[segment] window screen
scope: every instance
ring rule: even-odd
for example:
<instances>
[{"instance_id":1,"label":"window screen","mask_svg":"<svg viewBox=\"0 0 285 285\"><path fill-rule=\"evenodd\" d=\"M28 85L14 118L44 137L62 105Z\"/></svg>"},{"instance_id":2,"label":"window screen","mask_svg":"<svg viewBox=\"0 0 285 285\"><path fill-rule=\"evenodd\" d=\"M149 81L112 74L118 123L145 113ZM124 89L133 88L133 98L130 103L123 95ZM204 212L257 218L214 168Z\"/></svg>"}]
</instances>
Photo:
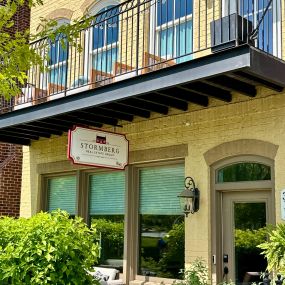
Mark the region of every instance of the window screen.
<instances>
[{"instance_id":1,"label":"window screen","mask_svg":"<svg viewBox=\"0 0 285 285\"><path fill-rule=\"evenodd\" d=\"M74 176L63 176L61 177L49 178L48 181L48 211L52 211L58 209L64 210L66 211L71 215L75 215L76 213L76 177Z\"/></svg>"}]
</instances>

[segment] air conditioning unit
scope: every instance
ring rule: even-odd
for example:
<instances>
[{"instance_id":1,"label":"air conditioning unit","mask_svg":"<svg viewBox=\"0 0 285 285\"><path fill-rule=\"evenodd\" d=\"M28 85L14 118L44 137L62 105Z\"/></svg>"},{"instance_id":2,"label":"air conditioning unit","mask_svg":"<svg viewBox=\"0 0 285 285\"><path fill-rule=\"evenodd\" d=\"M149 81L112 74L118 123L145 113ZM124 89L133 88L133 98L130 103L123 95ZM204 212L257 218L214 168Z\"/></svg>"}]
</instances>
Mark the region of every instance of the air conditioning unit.
<instances>
[{"instance_id":1,"label":"air conditioning unit","mask_svg":"<svg viewBox=\"0 0 285 285\"><path fill-rule=\"evenodd\" d=\"M231 48L244 43L252 43L249 38L249 37L253 30L252 22L235 13L211 22L211 48L212 52L217 52L221 51L225 49Z\"/></svg>"}]
</instances>

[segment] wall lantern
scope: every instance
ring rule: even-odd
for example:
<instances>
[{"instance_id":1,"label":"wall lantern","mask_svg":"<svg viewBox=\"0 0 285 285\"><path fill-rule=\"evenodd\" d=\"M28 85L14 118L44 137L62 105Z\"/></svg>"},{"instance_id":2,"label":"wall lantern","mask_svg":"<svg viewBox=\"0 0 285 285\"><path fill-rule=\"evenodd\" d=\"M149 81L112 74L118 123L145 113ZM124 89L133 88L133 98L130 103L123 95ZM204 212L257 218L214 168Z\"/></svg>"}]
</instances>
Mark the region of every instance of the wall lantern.
<instances>
[{"instance_id":1,"label":"wall lantern","mask_svg":"<svg viewBox=\"0 0 285 285\"><path fill-rule=\"evenodd\" d=\"M185 180L185 188L178 196L181 200L181 205L183 205L183 209L186 217L188 217L189 212L190 213L193 214L199 210L199 203L200 193L199 189L195 187L195 183L192 177L186 177Z\"/></svg>"}]
</instances>

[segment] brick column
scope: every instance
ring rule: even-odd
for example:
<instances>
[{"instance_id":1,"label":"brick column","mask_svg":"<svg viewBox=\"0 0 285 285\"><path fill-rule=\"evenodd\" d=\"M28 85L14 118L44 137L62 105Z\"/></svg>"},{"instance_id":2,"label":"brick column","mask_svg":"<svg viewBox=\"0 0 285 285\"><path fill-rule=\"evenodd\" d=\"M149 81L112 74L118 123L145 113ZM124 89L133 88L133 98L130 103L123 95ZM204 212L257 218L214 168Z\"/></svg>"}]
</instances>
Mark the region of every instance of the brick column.
<instances>
[{"instance_id":1,"label":"brick column","mask_svg":"<svg viewBox=\"0 0 285 285\"><path fill-rule=\"evenodd\" d=\"M0 216L6 215L15 217L19 217L20 211L21 185L22 171L22 146L10 144L0 143ZM28 5L24 5L19 8L19 10L14 16L14 26L9 30L12 34L17 31L24 31L28 29L30 25L30 9ZM5 5L5 2L2 3Z\"/></svg>"},{"instance_id":2,"label":"brick column","mask_svg":"<svg viewBox=\"0 0 285 285\"><path fill-rule=\"evenodd\" d=\"M20 209L21 186L22 170L22 146L15 145L11 144L0 144L0 216L6 215L11 216L18 217Z\"/></svg>"}]
</instances>

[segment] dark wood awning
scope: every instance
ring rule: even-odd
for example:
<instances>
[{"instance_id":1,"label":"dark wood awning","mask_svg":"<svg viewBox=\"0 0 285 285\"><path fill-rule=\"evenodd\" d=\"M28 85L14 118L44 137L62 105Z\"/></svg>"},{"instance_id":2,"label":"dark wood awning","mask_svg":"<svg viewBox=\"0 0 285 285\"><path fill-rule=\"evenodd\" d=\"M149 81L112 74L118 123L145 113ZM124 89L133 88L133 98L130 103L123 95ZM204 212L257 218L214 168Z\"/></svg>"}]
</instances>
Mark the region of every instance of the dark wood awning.
<instances>
[{"instance_id":1,"label":"dark wood awning","mask_svg":"<svg viewBox=\"0 0 285 285\"><path fill-rule=\"evenodd\" d=\"M76 124L93 126L99 128L105 125L117 126L120 120L131 122L135 116L141 117L146 119L150 117L151 112L167 115L170 107L183 111L187 111L189 103L197 104L204 107L208 106L210 97L230 103L232 99L232 91L238 92L246 96L252 97L256 96L256 86L261 85L278 92L282 91L285 86L285 62L250 46L245 45L169 67L90 90L55 100L21 109L0 115L0 141L25 145L29 145L31 141L44 137L48 138L52 135L60 135Z\"/></svg>"}]
</instances>

